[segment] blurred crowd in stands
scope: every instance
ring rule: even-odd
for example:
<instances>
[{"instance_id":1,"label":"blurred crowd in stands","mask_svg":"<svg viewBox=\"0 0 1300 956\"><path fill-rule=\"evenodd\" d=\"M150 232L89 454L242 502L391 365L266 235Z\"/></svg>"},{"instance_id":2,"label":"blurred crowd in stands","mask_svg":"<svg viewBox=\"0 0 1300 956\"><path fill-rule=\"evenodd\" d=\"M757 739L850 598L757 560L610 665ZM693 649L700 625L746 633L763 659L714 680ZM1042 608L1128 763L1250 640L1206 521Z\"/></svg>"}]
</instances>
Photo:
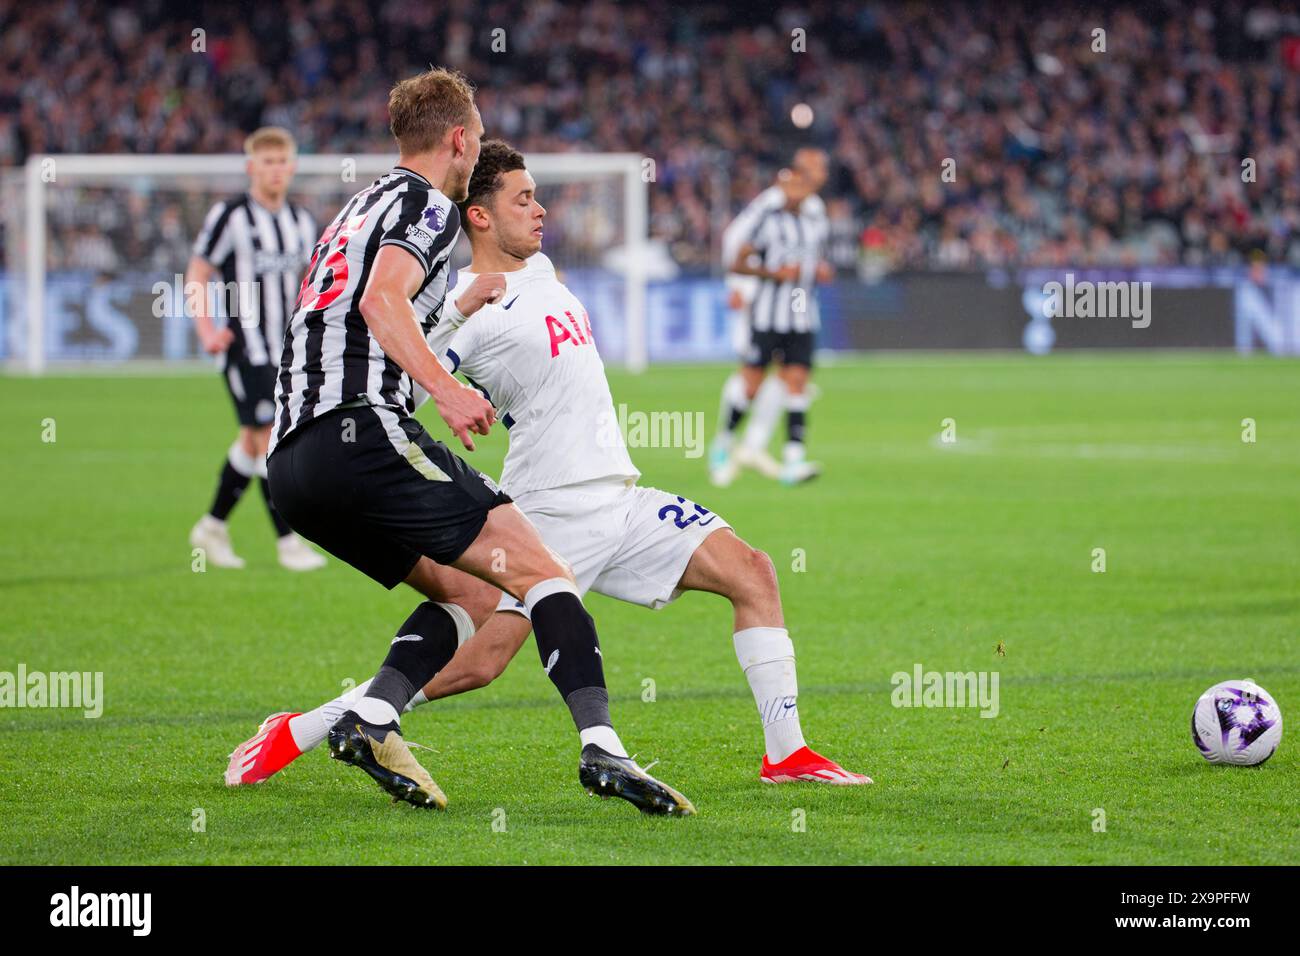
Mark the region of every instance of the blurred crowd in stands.
<instances>
[{"instance_id":1,"label":"blurred crowd in stands","mask_svg":"<svg viewBox=\"0 0 1300 956\"><path fill-rule=\"evenodd\" d=\"M715 268L720 231L801 143L823 145L833 161L824 195L832 221L832 257L843 270L958 269L1001 265L1234 264L1261 257L1300 266L1300 11L1295 0L1114 3L1043 4L1026 0L902 3L849 0L667 4L545 0L289 0L285 3L0 1L0 168L20 165L31 154L67 152L180 153L236 152L248 130L267 123L289 127L307 152L389 152L385 98L392 81L434 64L459 68L474 82L487 131L530 151L636 151L655 159L650 231L685 268ZM146 239L193 231L178 205L171 221L152 222ZM811 106L811 122L801 129L791 119L796 104ZM149 214L148 205L119 213L127 223Z\"/></svg>"}]
</instances>

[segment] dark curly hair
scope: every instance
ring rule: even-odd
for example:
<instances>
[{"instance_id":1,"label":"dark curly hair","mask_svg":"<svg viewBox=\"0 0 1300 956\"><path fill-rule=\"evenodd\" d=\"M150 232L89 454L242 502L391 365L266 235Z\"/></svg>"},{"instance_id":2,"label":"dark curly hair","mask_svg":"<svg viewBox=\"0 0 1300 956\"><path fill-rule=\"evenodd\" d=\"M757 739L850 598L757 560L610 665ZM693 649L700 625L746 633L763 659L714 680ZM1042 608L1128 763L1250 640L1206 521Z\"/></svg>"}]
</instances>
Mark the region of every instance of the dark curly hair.
<instances>
[{"instance_id":1,"label":"dark curly hair","mask_svg":"<svg viewBox=\"0 0 1300 956\"><path fill-rule=\"evenodd\" d=\"M491 202L492 198L503 186L503 174L526 168L523 155L503 140L485 140L481 144L479 157L469 183L466 199L458 204L463 223L466 219L466 214L470 205L485 205Z\"/></svg>"}]
</instances>

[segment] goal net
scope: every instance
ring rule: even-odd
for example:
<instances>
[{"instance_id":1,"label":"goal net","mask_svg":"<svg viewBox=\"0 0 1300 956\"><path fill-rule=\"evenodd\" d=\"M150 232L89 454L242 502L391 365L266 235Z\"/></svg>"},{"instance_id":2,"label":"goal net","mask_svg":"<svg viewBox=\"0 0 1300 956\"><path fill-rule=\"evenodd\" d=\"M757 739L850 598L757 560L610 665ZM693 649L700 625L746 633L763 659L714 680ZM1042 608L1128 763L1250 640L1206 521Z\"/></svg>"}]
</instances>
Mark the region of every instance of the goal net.
<instances>
[{"instance_id":1,"label":"goal net","mask_svg":"<svg viewBox=\"0 0 1300 956\"><path fill-rule=\"evenodd\" d=\"M133 367L213 363L200 351L185 304L184 273L195 238L212 203L246 191L245 158L241 155L188 156L58 155L32 157L24 169L6 171L0 186L5 214L0 226L7 277L0 284L0 360L36 373L66 363L114 363ZM640 371L646 362L644 250L647 236L647 196L640 155L633 154L544 154L525 157L547 212L544 250L587 309L605 361ZM301 155L289 197L309 210L322 230L349 197L394 165L393 155ZM468 241L462 236L452 258L453 268L469 265Z\"/></svg>"}]
</instances>

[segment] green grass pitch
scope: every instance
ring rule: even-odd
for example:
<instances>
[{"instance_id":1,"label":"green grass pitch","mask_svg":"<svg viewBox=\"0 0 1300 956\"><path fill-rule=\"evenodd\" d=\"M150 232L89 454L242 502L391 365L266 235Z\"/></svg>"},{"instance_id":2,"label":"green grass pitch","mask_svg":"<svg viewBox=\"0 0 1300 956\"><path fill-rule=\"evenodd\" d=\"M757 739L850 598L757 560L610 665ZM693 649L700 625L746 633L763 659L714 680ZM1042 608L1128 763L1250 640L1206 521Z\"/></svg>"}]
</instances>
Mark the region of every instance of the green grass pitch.
<instances>
[{"instance_id":1,"label":"green grass pitch","mask_svg":"<svg viewBox=\"0 0 1300 956\"><path fill-rule=\"evenodd\" d=\"M1189 739L1189 715L1198 693L1219 680L1252 676L1276 696L1288 721L1300 720L1300 363L1255 357L1126 356L905 356L849 360L818 370L823 395L810 412L810 447L827 471L815 484L787 490L748 474L725 492L708 486L703 460L674 449L634 449L644 482L688 496L719 512L777 563L799 663L802 721L811 745L876 779L872 788L759 785L759 722L731 646L729 609L720 598L693 594L657 614L592 595L617 726L630 748L697 803L699 816L683 820L644 819L624 802L590 799L576 783L576 735L530 644L494 686L417 710L404 725L452 803L442 815L390 804L363 774L314 751L260 787L229 790L221 782L227 754L271 710L308 708L372 673L416 596L405 588L389 594L338 561L318 574L292 575L275 565L271 531L255 488L233 515L232 536L249 569L192 573L186 533L208 501L234 423L217 376L136 377L88 374L0 379L0 671L103 671L104 715L88 720L75 710L0 709L0 863L513 863L1294 864L1300 862L1300 744L1294 724L1272 760L1256 769L1210 767ZM926 670L999 672L1001 713L891 706L891 675L921 664ZM638 411L702 409L711 430L724 367L658 367L642 377L611 373L615 399ZM496 475L506 440L499 428L470 460ZM956 443L940 441L943 419L954 420ZM1256 442L1242 442L1245 418L1256 421ZM1106 572L1093 572L1095 548L1105 548ZM43 420L54 419L55 442L42 442Z\"/></svg>"}]
</instances>

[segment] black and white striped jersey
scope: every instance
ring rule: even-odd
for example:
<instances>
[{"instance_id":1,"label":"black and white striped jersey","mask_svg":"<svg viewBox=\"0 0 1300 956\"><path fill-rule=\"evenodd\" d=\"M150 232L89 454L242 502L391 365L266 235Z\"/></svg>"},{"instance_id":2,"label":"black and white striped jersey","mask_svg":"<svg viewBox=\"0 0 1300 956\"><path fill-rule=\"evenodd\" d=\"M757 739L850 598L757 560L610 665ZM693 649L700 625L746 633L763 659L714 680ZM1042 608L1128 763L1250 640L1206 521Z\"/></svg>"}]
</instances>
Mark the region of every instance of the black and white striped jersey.
<instances>
[{"instance_id":1,"label":"black and white striped jersey","mask_svg":"<svg viewBox=\"0 0 1300 956\"><path fill-rule=\"evenodd\" d=\"M785 282L756 277L757 285L750 303L750 324L753 331L794 332L813 332L820 326L816 287L817 263L824 259L829 230L824 203L815 195L804 200L796 211L786 209L785 196L779 187L773 186L761 193L739 215L728 228L724 240L724 254L731 250L732 258L745 245L753 246L764 268L774 271L791 264L798 265L802 271L798 280Z\"/></svg>"},{"instance_id":2,"label":"black and white striped jersey","mask_svg":"<svg viewBox=\"0 0 1300 956\"><path fill-rule=\"evenodd\" d=\"M219 271L224 288L217 298L217 313L224 315L235 337L224 359L226 367L244 357L250 365L276 365L279 361L285 326L291 314L316 233L316 226L308 211L286 201L277 212L267 209L247 194L216 203L209 212L192 251Z\"/></svg>"},{"instance_id":3,"label":"black and white striped jersey","mask_svg":"<svg viewBox=\"0 0 1300 956\"><path fill-rule=\"evenodd\" d=\"M437 323L447 288L450 256L460 228L459 211L449 198L417 174L398 166L352 197L317 240L284 341L276 392L277 416L269 450L295 429L341 405L358 400L409 414L415 407L411 378L384 353L359 311L367 278L382 245L398 245L412 254L420 263L427 276L411 301L426 337Z\"/></svg>"}]
</instances>

